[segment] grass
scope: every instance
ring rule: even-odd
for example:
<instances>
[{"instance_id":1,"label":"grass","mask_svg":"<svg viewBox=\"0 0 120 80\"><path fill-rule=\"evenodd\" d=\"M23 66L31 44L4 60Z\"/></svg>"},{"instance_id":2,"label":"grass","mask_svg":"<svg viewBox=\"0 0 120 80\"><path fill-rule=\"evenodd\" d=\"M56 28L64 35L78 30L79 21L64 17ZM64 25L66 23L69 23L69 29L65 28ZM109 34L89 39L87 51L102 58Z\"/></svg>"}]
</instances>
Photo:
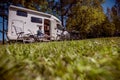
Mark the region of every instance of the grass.
<instances>
[{"instance_id":1,"label":"grass","mask_svg":"<svg viewBox=\"0 0 120 80\"><path fill-rule=\"evenodd\" d=\"M0 80L48 80L119 80L120 78L120 38L118 37L116 38L104 38L92 39L76 41L68 41L40 43L24 44L18 44L4 45L0 45L0 52L1 50L0 57Z\"/></svg>"}]
</instances>

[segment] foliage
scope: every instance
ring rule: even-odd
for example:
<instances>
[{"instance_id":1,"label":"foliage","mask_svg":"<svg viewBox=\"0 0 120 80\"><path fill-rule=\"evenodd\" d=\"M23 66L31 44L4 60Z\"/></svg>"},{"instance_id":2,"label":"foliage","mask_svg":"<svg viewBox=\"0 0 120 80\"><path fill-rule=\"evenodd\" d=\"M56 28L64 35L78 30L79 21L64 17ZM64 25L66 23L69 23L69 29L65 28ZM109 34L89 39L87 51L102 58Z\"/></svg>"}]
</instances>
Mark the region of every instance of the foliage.
<instances>
[{"instance_id":1,"label":"foliage","mask_svg":"<svg viewBox=\"0 0 120 80\"><path fill-rule=\"evenodd\" d=\"M111 12L111 16L113 21L112 21L115 25L116 29L116 33L115 36L120 36L120 25L119 27L120 23L120 0L116 0L116 2L114 6L112 8Z\"/></svg>"},{"instance_id":2,"label":"foliage","mask_svg":"<svg viewBox=\"0 0 120 80\"><path fill-rule=\"evenodd\" d=\"M113 23L115 24L116 30L116 35L114 36L120 36L120 19L117 17L113 19Z\"/></svg>"},{"instance_id":3,"label":"foliage","mask_svg":"<svg viewBox=\"0 0 120 80\"><path fill-rule=\"evenodd\" d=\"M102 24L103 26L103 31L104 35L102 36L113 36L115 33L116 28L114 23L109 21L110 20L105 19L107 20Z\"/></svg>"},{"instance_id":4,"label":"foliage","mask_svg":"<svg viewBox=\"0 0 120 80\"><path fill-rule=\"evenodd\" d=\"M101 23L101 25L94 26L92 29L92 31L89 31L91 32L87 35L90 37L109 37L114 36L116 29L115 24L114 23L109 21L107 17L103 23Z\"/></svg>"},{"instance_id":5,"label":"foliage","mask_svg":"<svg viewBox=\"0 0 120 80\"><path fill-rule=\"evenodd\" d=\"M120 26L119 28L120 22L120 13L119 15L120 9L120 4L119 0L116 0L116 4L112 7L112 10L108 8L107 10L107 14L105 15L103 12L102 8L100 4L105 1L95 0L88 0L84 1L82 0L78 0L77 4L75 4L72 8L69 16L67 22L67 27L69 31L70 29L70 33L73 30L79 31L79 35L76 37L79 37L81 39L86 38L101 37L116 36L120 36Z\"/></svg>"},{"instance_id":6,"label":"foliage","mask_svg":"<svg viewBox=\"0 0 120 80\"><path fill-rule=\"evenodd\" d=\"M20 5L26 8L32 9L35 10L44 11L45 12L46 11L48 7L47 8L48 4L46 0L11 0L4 2L4 0L2 0L4 4L7 3L8 4L17 5L21 6Z\"/></svg>"},{"instance_id":7,"label":"foliage","mask_svg":"<svg viewBox=\"0 0 120 80\"><path fill-rule=\"evenodd\" d=\"M91 6L78 6L81 4L78 3L76 7L75 5L72 9L72 16L69 17L67 21L67 28L70 30L76 30L80 32L81 36L87 37L85 35L89 33L92 29L94 27L97 25L99 25L105 20L105 16L104 13L97 8L95 8Z\"/></svg>"},{"instance_id":8,"label":"foliage","mask_svg":"<svg viewBox=\"0 0 120 80\"><path fill-rule=\"evenodd\" d=\"M0 52L1 50L0 57L0 80L48 80L118 80L120 77L120 38L106 38L102 39L93 39L77 41L70 41L43 43L21 44L1 45L0 46Z\"/></svg>"}]
</instances>

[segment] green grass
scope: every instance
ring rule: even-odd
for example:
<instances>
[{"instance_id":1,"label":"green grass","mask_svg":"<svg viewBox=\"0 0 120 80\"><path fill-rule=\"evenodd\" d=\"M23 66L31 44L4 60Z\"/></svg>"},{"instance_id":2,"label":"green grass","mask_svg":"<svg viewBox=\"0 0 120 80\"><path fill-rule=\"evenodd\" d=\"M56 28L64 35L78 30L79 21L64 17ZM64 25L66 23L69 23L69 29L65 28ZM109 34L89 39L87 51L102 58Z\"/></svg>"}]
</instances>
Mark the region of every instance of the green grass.
<instances>
[{"instance_id":1,"label":"green grass","mask_svg":"<svg viewBox=\"0 0 120 80\"><path fill-rule=\"evenodd\" d=\"M100 38L96 39L92 39L76 41L71 41L51 42L35 43L29 44L18 44L4 45L0 45L0 80L119 80L120 78L120 38Z\"/></svg>"}]
</instances>

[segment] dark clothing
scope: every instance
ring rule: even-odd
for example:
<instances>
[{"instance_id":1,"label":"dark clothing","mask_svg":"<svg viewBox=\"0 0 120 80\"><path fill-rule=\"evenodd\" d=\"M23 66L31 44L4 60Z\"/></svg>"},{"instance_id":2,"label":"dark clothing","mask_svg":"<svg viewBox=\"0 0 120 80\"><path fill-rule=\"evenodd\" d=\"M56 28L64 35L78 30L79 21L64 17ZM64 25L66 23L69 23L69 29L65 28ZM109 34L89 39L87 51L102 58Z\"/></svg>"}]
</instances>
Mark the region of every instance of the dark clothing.
<instances>
[{"instance_id":1,"label":"dark clothing","mask_svg":"<svg viewBox=\"0 0 120 80\"><path fill-rule=\"evenodd\" d=\"M38 30L37 32L37 36L44 36L44 35L41 30Z\"/></svg>"}]
</instances>

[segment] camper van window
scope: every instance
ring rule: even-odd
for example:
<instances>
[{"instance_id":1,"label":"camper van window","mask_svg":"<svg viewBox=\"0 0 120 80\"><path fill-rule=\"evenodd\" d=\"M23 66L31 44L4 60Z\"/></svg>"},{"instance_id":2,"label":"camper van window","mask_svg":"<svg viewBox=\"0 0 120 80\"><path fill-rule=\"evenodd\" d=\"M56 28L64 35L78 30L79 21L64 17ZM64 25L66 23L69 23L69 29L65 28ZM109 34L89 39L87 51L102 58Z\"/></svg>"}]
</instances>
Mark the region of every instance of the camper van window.
<instances>
[{"instance_id":1,"label":"camper van window","mask_svg":"<svg viewBox=\"0 0 120 80\"><path fill-rule=\"evenodd\" d=\"M38 23L42 23L42 19L41 18L31 17L31 22Z\"/></svg>"},{"instance_id":2,"label":"camper van window","mask_svg":"<svg viewBox=\"0 0 120 80\"><path fill-rule=\"evenodd\" d=\"M20 16L27 17L27 12L23 11L17 10L17 15Z\"/></svg>"},{"instance_id":3,"label":"camper van window","mask_svg":"<svg viewBox=\"0 0 120 80\"><path fill-rule=\"evenodd\" d=\"M59 24L57 24L57 27L59 30L63 30L63 27Z\"/></svg>"}]
</instances>

